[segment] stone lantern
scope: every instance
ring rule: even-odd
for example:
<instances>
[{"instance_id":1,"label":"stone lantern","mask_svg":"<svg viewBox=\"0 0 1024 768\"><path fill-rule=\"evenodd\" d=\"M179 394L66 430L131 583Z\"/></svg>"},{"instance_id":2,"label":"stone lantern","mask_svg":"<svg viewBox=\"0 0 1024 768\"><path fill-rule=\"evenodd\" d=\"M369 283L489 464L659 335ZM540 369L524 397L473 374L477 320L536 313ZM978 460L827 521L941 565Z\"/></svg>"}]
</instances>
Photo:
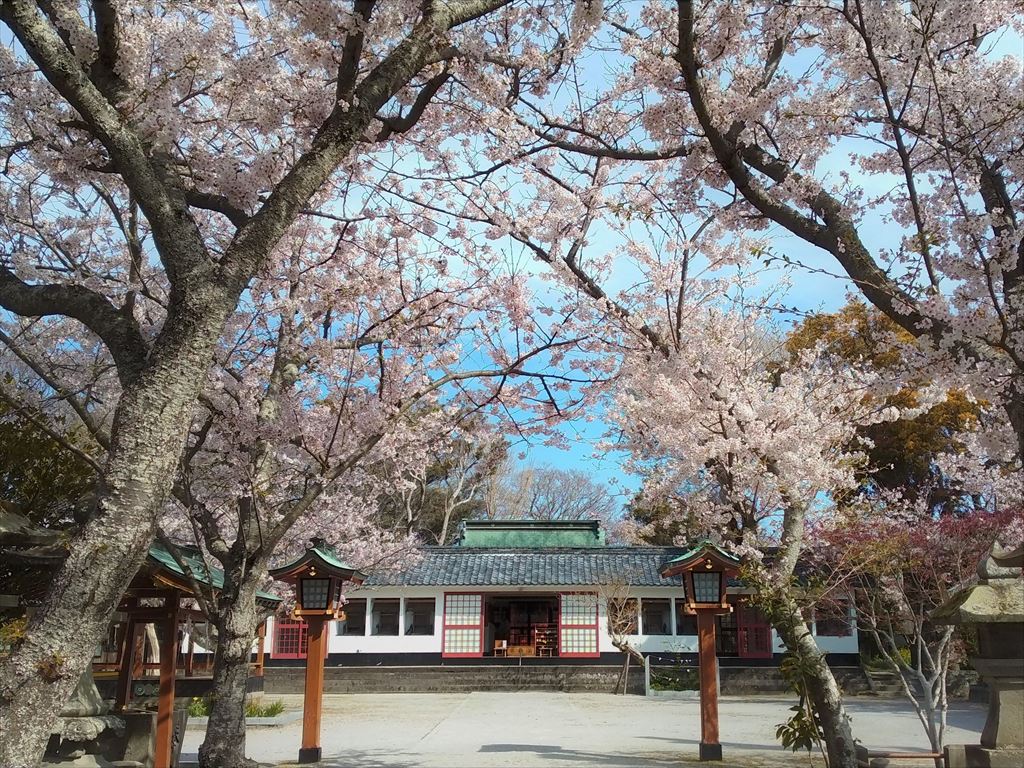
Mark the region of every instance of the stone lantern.
<instances>
[{"instance_id":1,"label":"stone lantern","mask_svg":"<svg viewBox=\"0 0 1024 768\"><path fill-rule=\"evenodd\" d=\"M946 746L945 751L945 768L1004 768L1024 766L1024 576L1024 546L1011 550L996 541L989 555L978 566L979 582L955 595L931 615L935 623L974 626L978 635L978 655L971 658L971 663L990 688L988 714L979 744Z\"/></svg>"}]
</instances>

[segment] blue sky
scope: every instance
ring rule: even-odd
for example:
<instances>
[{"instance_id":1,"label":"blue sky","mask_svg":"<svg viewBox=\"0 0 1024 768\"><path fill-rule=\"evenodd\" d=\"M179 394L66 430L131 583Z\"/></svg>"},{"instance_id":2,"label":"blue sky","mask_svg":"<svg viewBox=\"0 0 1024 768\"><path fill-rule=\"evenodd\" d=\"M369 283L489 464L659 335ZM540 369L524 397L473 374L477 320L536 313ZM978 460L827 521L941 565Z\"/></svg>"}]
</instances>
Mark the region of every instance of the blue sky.
<instances>
[{"instance_id":1,"label":"blue sky","mask_svg":"<svg viewBox=\"0 0 1024 768\"><path fill-rule=\"evenodd\" d=\"M811 246L780 227L776 226L768 232L772 251L804 265L806 269L770 270L762 275L761 283L765 290L773 289L776 279L788 278L789 286L784 298L785 305L794 308L798 313L834 311L844 305L853 285L840 274L841 268L832 256ZM523 465L545 465L583 470L599 481L610 483L624 503L640 487L639 479L624 470L624 453L600 453L599 444L608 427L596 412L592 422L577 421L564 424L563 431L570 439L571 447L566 450L538 443L530 446L517 446L525 455ZM817 176L827 183L842 170L850 174L849 181L864 190L868 196L883 194L899 184L900 179L879 174L864 176L850 160L851 155L877 151L879 146L845 139L819 164ZM863 242L877 256L881 251L898 249L904 231L884 218L884 212L874 211L865 215L859 228ZM987 40L992 58L1011 57L1024 58L1024 41L1013 29L1006 29ZM599 86L608 78L607 60L603 55L581 60L582 80ZM593 249L602 247L601 237L596 237ZM608 241L603 247L614 247L614 243Z\"/></svg>"}]
</instances>

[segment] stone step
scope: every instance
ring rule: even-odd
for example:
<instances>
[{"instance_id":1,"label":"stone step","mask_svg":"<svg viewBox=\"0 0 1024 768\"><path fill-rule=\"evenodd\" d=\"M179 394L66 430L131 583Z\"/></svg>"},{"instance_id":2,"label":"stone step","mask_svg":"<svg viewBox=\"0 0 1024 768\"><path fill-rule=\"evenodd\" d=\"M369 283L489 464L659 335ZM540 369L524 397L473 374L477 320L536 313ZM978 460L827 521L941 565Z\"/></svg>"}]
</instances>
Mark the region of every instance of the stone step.
<instances>
[{"instance_id":1,"label":"stone step","mask_svg":"<svg viewBox=\"0 0 1024 768\"><path fill-rule=\"evenodd\" d=\"M509 691L533 690L546 691L613 692L619 677L620 667L555 666L510 668L488 667L413 667L391 668L365 667L327 667L324 674L324 690L328 693L444 692ZM302 692L304 672L301 668L281 668L267 667L265 674L265 689L268 695ZM643 692L643 670L634 666L630 675L630 692Z\"/></svg>"}]
</instances>

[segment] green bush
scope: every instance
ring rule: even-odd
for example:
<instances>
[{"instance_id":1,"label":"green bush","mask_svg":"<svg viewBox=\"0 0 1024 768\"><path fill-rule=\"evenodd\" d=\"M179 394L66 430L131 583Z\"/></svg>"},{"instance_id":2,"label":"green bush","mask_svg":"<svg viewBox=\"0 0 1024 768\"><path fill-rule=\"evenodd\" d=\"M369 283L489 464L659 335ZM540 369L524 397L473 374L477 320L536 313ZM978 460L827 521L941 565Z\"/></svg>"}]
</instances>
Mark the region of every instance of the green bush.
<instances>
[{"instance_id":1,"label":"green bush","mask_svg":"<svg viewBox=\"0 0 1024 768\"><path fill-rule=\"evenodd\" d=\"M208 698L202 697L193 697L190 701L188 707L188 712L190 717L206 717L209 715L210 703Z\"/></svg>"},{"instance_id":2,"label":"green bush","mask_svg":"<svg viewBox=\"0 0 1024 768\"><path fill-rule=\"evenodd\" d=\"M674 667L667 670L658 670L651 668L651 686L654 690L669 691L694 691L699 689L699 673L697 669L680 667Z\"/></svg>"},{"instance_id":3,"label":"green bush","mask_svg":"<svg viewBox=\"0 0 1024 768\"><path fill-rule=\"evenodd\" d=\"M246 702L245 717L273 717L283 712L285 707L282 700L265 703L261 700L253 700ZM210 713L210 697L194 697L189 701L188 710L190 717L208 717Z\"/></svg>"},{"instance_id":4,"label":"green bush","mask_svg":"<svg viewBox=\"0 0 1024 768\"><path fill-rule=\"evenodd\" d=\"M273 717L284 711L284 704L282 700L278 700L267 703L262 702L262 700L250 700L246 706L246 717Z\"/></svg>"},{"instance_id":5,"label":"green bush","mask_svg":"<svg viewBox=\"0 0 1024 768\"><path fill-rule=\"evenodd\" d=\"M889 661L883 656L879 654L870 657L864 662L864 666L868 669L874 671L891 671L892 667ZM912 657L910 648L906 647L902 647L897 650L903 664L908 667L912 666Z\"/></svg>"}]
</instances>

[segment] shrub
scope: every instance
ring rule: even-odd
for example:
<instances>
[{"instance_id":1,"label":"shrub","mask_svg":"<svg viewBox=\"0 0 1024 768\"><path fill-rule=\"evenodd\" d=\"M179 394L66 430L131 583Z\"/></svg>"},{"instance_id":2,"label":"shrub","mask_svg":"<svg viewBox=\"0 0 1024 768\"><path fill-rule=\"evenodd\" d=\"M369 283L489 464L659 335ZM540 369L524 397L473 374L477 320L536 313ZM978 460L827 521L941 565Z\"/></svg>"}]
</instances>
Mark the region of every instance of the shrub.
<instances>
[{"instance_id":1,"label":"shrub","mask_svg":"<svg viewBox=\"0 0 1024 768\"><path fill-rule=\"evenodd\" d=\"M273 717L283 712L285 703L281 700L265 703L261 700L253 699L246 702L245 717ZM189 701L188 710L190 717L208 717L210 712L210 697L194 697Z\"/></svg>"},{"instance_id":2,"label":"shrub","mask_svg":"<svg viewBox=\"0 0 1024 768\"><path fill-rule=\"evenodd\" d=\"M699 674L697 668L676 667L667 669L659 670L651 669L651 686L654 690L673 691L694 691L699 689Z\"/></svg>"},{"instance_id":3,"label":"shrub","mask_svg":"<svg viewBox=\"0 0 1024 768\"><path fill-rule=\"evenodd\" d=\"M246 706L246 717L273 717L284 711L284 704L282 700L278 700L264 704L261 700L250 700Z\"/></svg>"},{"instance_id":4,"label":"shrub","mask_svg":"<svg viewBox=\"0 0 1024 768\"><path fill-rule=\"evenodd\" d=\"M193 697L190 701L188 707L188 712L190 717L205 717L209 715L210 704L208 698L202 697Z\"/></svg>"}]
</instances>

